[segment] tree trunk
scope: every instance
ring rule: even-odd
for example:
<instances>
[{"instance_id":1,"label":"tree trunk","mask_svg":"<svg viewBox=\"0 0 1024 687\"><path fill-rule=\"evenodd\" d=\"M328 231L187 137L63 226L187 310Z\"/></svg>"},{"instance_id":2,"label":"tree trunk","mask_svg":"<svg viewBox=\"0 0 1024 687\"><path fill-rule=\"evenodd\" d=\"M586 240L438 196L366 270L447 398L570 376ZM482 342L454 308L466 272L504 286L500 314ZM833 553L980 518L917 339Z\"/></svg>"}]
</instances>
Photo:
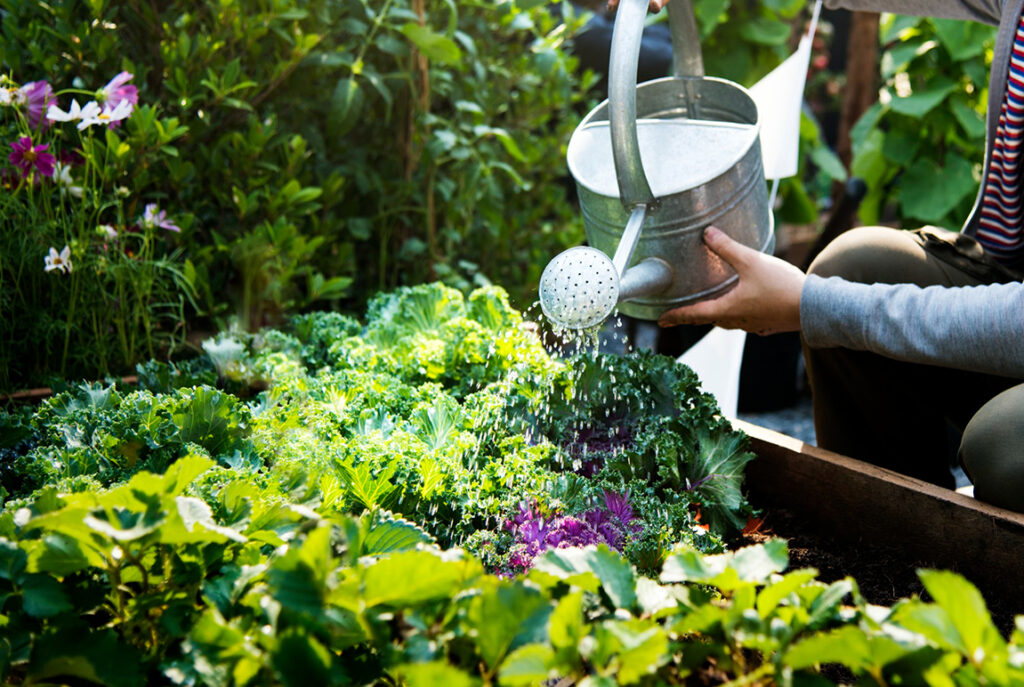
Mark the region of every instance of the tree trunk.
<instances>
[{"instance_id":1,"label":"tree trunk","mask_svg":"<svg viewBox=\"0 0 1024 687\"><path fill-rule=\"evenodd\" d=\"M877 99L879 14L870 12L853 12L847 52L846 79L841 108L837 145L837 153L848 170L852 159L852 147L850 139L850 131L860 117Z\"/></svg>"}]
</instances>

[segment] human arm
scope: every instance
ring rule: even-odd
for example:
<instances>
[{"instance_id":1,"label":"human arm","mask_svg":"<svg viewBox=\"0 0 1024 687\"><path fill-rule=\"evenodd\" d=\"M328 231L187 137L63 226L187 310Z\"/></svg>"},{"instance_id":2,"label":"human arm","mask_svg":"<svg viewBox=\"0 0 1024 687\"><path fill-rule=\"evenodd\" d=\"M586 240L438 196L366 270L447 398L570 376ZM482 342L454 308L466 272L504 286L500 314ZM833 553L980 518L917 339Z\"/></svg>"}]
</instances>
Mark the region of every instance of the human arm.
<instances>
[{"instance_id":1,"label":"human arm","mask_svg":"<svg viewBox=\"0 0 1024 687\"><path fill-rule=\"evenodd\" d=\"M806 276L790 264L737 243L723 233L709 228L705 233L705 244L739 273L737 285L723 296L666 312L658 321L663 327L678 324L710 324L760 333L801 330L809 347L839 347L870 351L895 359L1020 378L1024 378L1024 282L964 287L920 286L908 284L860 284L837 278Z\"/></svg>"},{"instance_id":2,"label":"human arm","mask_svg":"<svg viewBox=\"0 0 1024 687\"><path fill-rule=\"evenodd\" d=\"M802 291L800 318L804 337L810 347L839 347L871 351L895 359L1020 378L1024 378L1024 282L963 287L919 286L908 284L859 284L833 277L825 279L813 275L808 277Z\"/></svg>"}]
</instances>

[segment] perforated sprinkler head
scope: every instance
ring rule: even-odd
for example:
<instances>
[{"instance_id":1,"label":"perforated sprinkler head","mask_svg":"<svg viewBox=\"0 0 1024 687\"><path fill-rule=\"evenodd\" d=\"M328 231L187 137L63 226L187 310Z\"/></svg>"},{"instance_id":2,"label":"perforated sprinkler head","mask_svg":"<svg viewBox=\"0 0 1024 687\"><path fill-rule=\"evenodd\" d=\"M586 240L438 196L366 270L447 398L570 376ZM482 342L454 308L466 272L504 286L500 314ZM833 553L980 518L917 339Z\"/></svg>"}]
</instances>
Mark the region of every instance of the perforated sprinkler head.
<instances>
[{"instance_id":1,"label":"perforated sprinkler head","mask_svg":"<svg viewBox=\"0 0 1024 687\"><path fill-rule=\"evenodd\" d=\"M587 329L600 324L614 311L619 299L619 276L613 262L604 252L589 246L577 246L564 251L551 260L542 274L539 285L540 305L545 316L558 326L568 329Z\"/></svg>"}]
</instances>

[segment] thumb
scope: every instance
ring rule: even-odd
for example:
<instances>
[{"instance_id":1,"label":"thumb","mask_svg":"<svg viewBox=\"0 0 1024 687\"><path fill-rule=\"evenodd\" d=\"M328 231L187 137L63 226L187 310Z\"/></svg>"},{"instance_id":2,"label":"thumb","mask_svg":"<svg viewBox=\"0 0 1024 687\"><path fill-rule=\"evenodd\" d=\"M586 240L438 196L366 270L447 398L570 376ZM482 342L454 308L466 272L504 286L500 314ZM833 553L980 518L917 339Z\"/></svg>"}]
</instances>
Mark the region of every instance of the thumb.
<instances>
[{"instance_id":1,"label":"thumb","mask_svg":"<svg viewBox=\"0 0 1024 687\"><path fill-rule=\"evenodd\" d=\"M710 250L720 257L738 272L749 264L752 257L759 255L758 252L734 240L715 226L708 226L705 230L703 235L705 244Z\"/></svg>"}]
</instances>

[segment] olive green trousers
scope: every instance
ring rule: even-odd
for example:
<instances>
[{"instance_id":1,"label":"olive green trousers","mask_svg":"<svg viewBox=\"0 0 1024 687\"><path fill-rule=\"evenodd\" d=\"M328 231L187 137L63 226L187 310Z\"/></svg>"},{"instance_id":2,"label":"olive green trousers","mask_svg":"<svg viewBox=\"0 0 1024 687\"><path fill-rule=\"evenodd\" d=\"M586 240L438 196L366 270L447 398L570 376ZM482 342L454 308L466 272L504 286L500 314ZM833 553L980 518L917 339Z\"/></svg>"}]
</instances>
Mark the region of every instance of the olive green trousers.
<instances>
[{"instance_id":1,"label":"olive green trousers","mask_svg":"<svg viewBox=\"0 0 1024 687\"><path fill-rule=\"evenodd\" d=\"M818 446L946 487L955 486L951 468L958 459L973 484L976 499L1024 512L1024 380L893 360L876 354L839 348L810 348L804 343L804 354L813 401ZM838 237L815 259L808 271L823 277L836 276L860 283L914 283L920 285L966 286L1020 280L1022 276L994 262L973 238L931 227L911 232L880 227L858 227Z\"/></svg>"}]
</instances>

